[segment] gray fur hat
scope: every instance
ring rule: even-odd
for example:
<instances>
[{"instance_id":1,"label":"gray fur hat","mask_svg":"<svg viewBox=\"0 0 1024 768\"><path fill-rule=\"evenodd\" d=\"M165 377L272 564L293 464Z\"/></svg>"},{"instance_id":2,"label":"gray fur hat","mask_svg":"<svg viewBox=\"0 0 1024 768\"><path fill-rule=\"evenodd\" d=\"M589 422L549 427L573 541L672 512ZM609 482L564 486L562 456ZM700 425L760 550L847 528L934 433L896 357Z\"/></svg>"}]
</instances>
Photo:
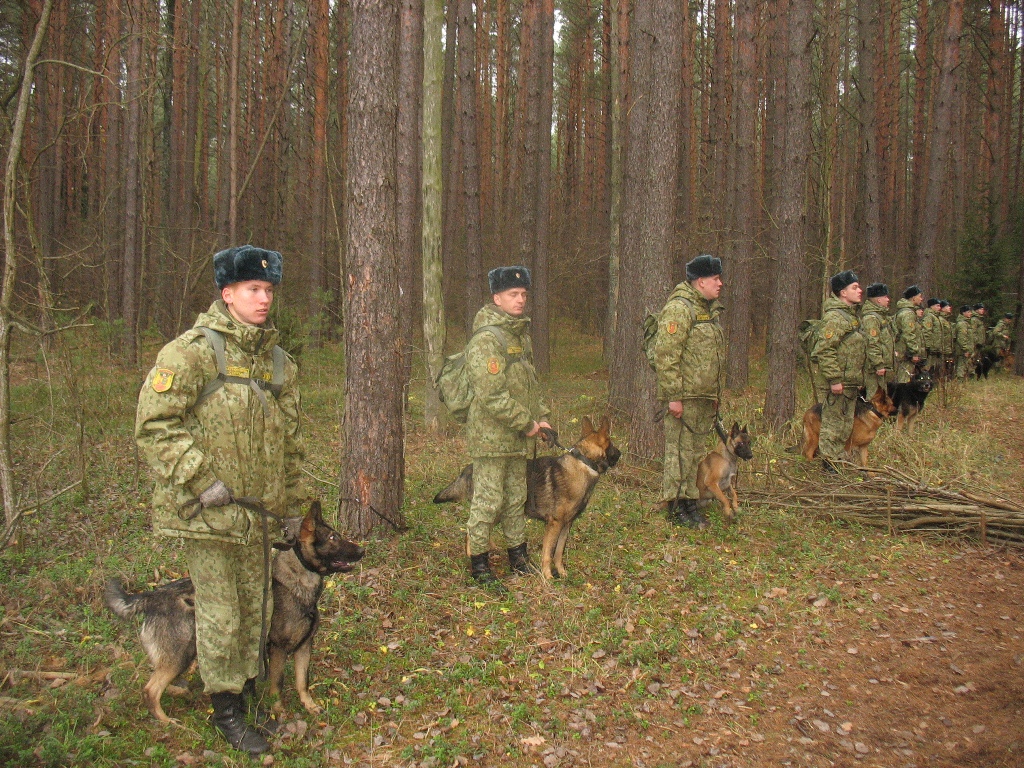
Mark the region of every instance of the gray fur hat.
<instances>
[{"instance_id":1,"label":"gray fur hat","mask_svg":"<svg viewBox=\"0 0 1024 768\"><path fill-rule=\"evenodd\" d=\"M217 288L221 289L234 283L258 279L278 286L282 279L282 258L281 253L248 245L244 245L222 250L214 255L214 277Z\"/></svg>"},{"instance_id":2,"label":"gray fur hat","mask_svg":"<svg viewBox=\"0 0 1024 768\"><path fill-rule=\"evenodd\" d=\"M833 294L838 296L841 291L854 283L858 283L859 279L855 272L851 270L847 270L838 273L830 278L830 289Z\"/></svg>"}]
</instances>

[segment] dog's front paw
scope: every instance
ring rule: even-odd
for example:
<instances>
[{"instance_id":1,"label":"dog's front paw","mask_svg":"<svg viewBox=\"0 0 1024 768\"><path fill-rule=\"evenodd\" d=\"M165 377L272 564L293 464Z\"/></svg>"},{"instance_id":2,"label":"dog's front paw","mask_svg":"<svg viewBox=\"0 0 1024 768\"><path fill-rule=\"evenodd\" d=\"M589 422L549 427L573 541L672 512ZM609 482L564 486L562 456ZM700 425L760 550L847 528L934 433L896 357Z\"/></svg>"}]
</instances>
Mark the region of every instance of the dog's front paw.
<instances>
[{"instance_id":1,"label":"dog's front paw","mask_svg":"<svg viewBox=\"0 0 1024 768\"><path fill-rule=\"evenodd\" d=\"M316 702L312 697L307 694L305 695L300 695L300 700L305 709L311 714L317 715L323 713L323 708L319 705Z\"/></svg>"}]
</instances>

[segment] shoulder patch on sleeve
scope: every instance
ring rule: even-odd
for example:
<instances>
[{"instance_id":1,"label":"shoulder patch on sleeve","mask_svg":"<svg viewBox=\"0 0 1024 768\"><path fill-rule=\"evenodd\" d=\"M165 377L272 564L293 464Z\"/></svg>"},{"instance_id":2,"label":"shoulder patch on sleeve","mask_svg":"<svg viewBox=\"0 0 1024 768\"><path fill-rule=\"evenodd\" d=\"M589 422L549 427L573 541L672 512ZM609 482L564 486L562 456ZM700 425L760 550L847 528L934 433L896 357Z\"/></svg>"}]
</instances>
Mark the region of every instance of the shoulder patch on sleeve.
<instances>
[{"instance_id":1,"label":"shoulder patch on sleeve","mask_svg":"<svg viewBox=\"0 0 1024 768\"><path fill-rule=\"evenodd\" d=\"M499 373L501 369L500 362L497 357L490 357L487 364L487 369L490 374L495 375Z\"/></svg>"},{"instance_id":2,"label":"shoulder patch on sleeve","mask_svg":"<svg viewBox=\"0 0 1024 768\"><path fill-rule=\"evenodd\" d=\"M834 331L831 329L827 329L824 333L824 338L828 339L832 339L834 336Z\"/></svg>"},{"instance_id":3,"label":"shoulder patch on sleeve","mask_svg":"<svg viewBox=\"0 0 1024 768\"><path fill-rule=\"evenodd\" d=\"M673 334L677 333L678 329L678 322L672 321L667 324L666 330L668 334Z\"/></svg>"},{"instance_id":4,"label":"shoulder patch on sleeve","mask_svg":"<svg viewBox=\"0 0 1024 768\"><path fill-rule=\"evenodd\" d=\"M873 336L877 337L879 332L877 328L872 328L870 331L871 336Z\"/></svg>"},{"instance_id":5,"label":"shoulder patch on sleeve","mask_svg":"<svg viewBox=\"0 0 1024 768\"><path fill-rule=\"evenodd\" d=\"M165 368L157 368L152 376L151 385L154 391L158 393L167 392L171 388L175 374L172 370Z\"/></svg>"}]
</instances>

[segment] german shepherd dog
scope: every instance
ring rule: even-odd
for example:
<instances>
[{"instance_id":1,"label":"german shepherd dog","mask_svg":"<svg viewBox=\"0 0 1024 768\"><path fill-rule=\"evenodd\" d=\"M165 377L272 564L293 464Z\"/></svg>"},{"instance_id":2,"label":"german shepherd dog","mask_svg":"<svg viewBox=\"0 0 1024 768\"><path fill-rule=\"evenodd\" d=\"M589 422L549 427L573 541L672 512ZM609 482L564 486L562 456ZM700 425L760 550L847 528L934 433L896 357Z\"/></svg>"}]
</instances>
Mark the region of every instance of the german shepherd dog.
<instances>
[{"instance_id":1,"label":"german shepherd dog","mask_svg":"<svg viewBox=\"0 0 1024 768\"><path fill-rule=\"evenodd\" d=\"M721 438L718 447L702 459L698 466L696 482L699 494L698 504L700 508L707 506L713 498L717 498L722 504L724 519L729 523L734 522L738 504L736 482L738 459L748 460L752 459L751 439L746 426L741 429L735 421L728 434L720 433ZM731 492L731 500L726 496L726 491Z\"/></svg>"},{"instance_id":2,"label":"german shepherd dog","mask_svg":"<svg viewBox=\"0 0 1024 768\"><path fill-rule=\"evenodd\" d=\"M283 682L285 659L292 653L295 657L295 680L300 701L310 713L322 711L308 691L308 671L313 640L319 623L318 600L322 592L324 575L350 571L364 554L362 548L344 538L322 518L320 502L314 502L305 517L285 520L285 542L273 544L279 551L274 559L272 569L274 608L271 618L267 647L270 670L270 695L279 697ZM129 594L117 580L108 581L104 601L110 610L122 618L143 616L140 640L155 670L143 689L143 700L152 715L160 721L171 722L161 706L162 695L172 681L185 674L196 658L195 615L195 590L190 578L182 578L141 593ZM275 709L283 709L278 698Z\"/></svg>"},{"instance_id":3,"label":"german shepherd dog","mask_svg":"<svg viewBox=\"0 0 1024 768\"><path fill-rule=\"evenodd\" d=\"M860 397L856 400L853 428L845 446L845 451L851 455L857 451L860 466L866 468L868 464L868 446L875 437L879 428L886 418L896 412L896 406L886 390L880 387L869 402ZM803 418L803 442L800 451L807 460L811 460L817 455L821 423L822 404L818 403L806 411Z\"/></svg>"},{"instance_id":4,"label":"german shepherd dog","mask_svg":"<svg viewBox=\"0 0 1024 768\"><path fill-rule=\"evenodd\" d=\"M621 455L610 439L610 421L605 415L596 431L590 418L583 417L580 440L567 452L558 457L543 457L527 461L527 487L526 516L546 523L543 541L541 573L547 579L564 577L567 573L563 560L565 546L572 526L587 506L593 490L600 476L617 463ZM467 465L458 478L434 497L434 504L471 499L473 490L472 479L472 465Z\"/></svg>"},{"instance_id":5,"label":"german shepherd dog","mask_svg":"<svg viewBox=\"0 0 1024 768\"><path fill-rule=\"evenodd\" d=\"M903 431L905 427L908 434L912 432L913 424L922 409L928 395L935 385L934 379L930 371L919 366L915 368L910 382L897 384L891 382L888 386L888 393L893 402L897 416L897 431Z\"/></svg>"}]
</instances>

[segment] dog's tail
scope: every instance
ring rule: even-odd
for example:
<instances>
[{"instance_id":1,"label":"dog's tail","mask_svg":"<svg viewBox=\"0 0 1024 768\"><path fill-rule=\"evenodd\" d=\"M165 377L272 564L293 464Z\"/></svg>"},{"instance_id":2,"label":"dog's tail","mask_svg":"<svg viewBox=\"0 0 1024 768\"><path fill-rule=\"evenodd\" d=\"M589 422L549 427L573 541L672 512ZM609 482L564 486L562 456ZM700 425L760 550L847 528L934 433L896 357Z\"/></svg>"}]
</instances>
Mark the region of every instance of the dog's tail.
<instances>
[{"instance_id":1,"label":"dog's tail","mask_svg":"<svg viewBox=\"0 0 1024 768\"><path fill-rule=\"evenodd\" d=\"M104 601L106 605L113 613L122 618L131 618L142 612L141 595L127 593L121 583L115 579L110 579L107 584L104 595Z\"/></svg>"},{"instance_id":2,"label":"dog's tail","mask_svg":"<svg viewBox=\"0 0 1024 768\"><path fill-rule=\"evenodd\" d=\"M473 492L473 467L471 463L465 467L457 478L445 488L436 494L432 501L436 504L451 502L460 502L472 498Z\"/></svg>"}]
</instances>

